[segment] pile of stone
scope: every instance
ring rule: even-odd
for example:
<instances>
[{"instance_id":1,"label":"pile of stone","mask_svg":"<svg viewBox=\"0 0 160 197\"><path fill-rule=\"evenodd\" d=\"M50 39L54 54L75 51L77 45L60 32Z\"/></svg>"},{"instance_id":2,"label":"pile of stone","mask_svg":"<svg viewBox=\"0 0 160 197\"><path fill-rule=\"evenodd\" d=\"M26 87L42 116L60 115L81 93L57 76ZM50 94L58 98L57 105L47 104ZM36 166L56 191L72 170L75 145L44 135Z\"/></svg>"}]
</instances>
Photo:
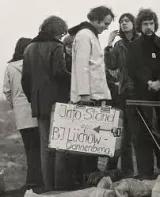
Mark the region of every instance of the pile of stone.
<instances>
[{"instance_id":1,"label":"pile of stone","mask_svg":"<svg viewBox=\"0 0 160 197\"><path fill-rule=\"evenodd\" d=\"M142 197L146 196L151 197L149 196L156 197L160 197L160 176L155 180L145 180L141 181L137 179L129 178L123 179L119 181L113 183L111 179L108 175L108 177L104 177L98 182L97 187L92 187L81 190L79 190L71 192L66 192L58 194L53 193L55 192L51 192L44 194L36 194L31 190L26 191L25 196L23 197Z\"/></svg>"}]
</instances>

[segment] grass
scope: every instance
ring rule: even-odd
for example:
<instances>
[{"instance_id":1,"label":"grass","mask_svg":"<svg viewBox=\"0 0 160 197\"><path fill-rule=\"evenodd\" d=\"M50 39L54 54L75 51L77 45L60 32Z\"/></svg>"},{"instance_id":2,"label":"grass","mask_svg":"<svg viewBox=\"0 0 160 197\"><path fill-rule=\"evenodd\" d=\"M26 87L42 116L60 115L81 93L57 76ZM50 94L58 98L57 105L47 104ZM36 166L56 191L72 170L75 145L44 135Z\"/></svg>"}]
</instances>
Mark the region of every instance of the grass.
<instances>
[{"instance_id":1,"label":"grass","mask_svg":"<svg viewBox=\"0 0 160 197\"><path fill-rule=\"evenodd\" d=\"M18 131L16 131L16 127L15 124L13 111L10 108L8 104L5 100L0 100L0 169L4 169L4 179L6 194L2 195L6 197L13 196L15 192L24 185L25 181L26 171L26 163L24 149L21 137ZM23 192L19 191L20 195L23 194L21 193ZM19 197L17 192L16 197Z\"/></svg>"}]
</instances>

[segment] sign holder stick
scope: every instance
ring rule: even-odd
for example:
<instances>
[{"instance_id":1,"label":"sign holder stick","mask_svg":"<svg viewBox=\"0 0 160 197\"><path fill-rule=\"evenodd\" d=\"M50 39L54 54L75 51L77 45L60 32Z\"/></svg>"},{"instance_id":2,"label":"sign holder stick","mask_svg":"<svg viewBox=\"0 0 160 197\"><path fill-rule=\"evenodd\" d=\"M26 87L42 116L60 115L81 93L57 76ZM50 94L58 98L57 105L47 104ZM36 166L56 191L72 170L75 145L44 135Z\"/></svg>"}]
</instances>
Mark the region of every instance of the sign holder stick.
<instances>
[{"instance_id":1,"label":"sign holder stick","mask_svg":"<svg viewBox=\"0 0 160 197\"><path fill-rule=\"evenodd\" d=\"M153 107L157 106L155 107L160 107L160 102L158 101L151 101L135 100L127 100L126 103L127 105L138 106L148 106ZM157 147L160 152L160 146L157 141L154 135L152 134L154 133L150 128L146 122L144 117L143 116L141 112L138 108L137 106L136 109L136 110L141 119L148 131L153 140Z\"/></svg>"}]
</instances>

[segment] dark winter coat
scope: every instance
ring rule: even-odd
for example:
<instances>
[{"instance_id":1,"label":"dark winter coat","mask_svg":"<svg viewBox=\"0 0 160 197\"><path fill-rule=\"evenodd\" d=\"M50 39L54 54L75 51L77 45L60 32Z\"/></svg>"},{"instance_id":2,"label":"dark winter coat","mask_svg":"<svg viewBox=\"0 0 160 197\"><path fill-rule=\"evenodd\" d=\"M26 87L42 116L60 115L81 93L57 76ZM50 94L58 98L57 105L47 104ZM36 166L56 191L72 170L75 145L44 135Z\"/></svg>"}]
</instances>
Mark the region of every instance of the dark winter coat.
<instances>
[{"instance_id":1,"label":"dark winter coat","mask_svg":"<svg viewBox=\"0 0 160 197\"><path fill-rule=\"evenodd\" d=\"M28 99L31 104L33 117L46 118L50 116L52 105L56 102L67 102L69 99L69 92L68 81L70 77L67 71L64 56L64 48L63 44L59 41L55 39L51 41L40 41L36 40L30 44L25 51L24 56L24 63L22 77L22 86L25 93Z\"/></svg>"},{"instance_id":2,"label":"dark winter coat","mask_svg":"<svg viewBox=\"0 0 160 197\"><path fill-rule=\"evenodd\" d=\"M128 75L127 67L126 66L126 62L128 51L129 41L125 39L120 39L122 40L117 41L112 49L112 47L106 47L105 50L105 56L104 54L106 69L106 74L109 85L115 85L112 83L119 82L119 87L117 87L120 95L121 95L127 92L128 90L133 89L133 84L131 80ZM137 37L133 38L136 39Z\"/></svg>"},{"instance_id":3,"label":"dark winter coat","mask_svg":"<svg viewBox=\"0 0 160 197\"><path fill-rule=\"evenodd\" d=\"M148 37L144 35L141 36L141 37L132 43L130 47L129 52L127 63L127 65L129 69L129 74L133 80L135 88L136 97L137 99L150 100L155 100L158 93L160 92L149 91L147 82L150 80L154 81L156 80L160 80L160 39L158 36L154 35L150 37Z\"/></svg>"}]
</instances>

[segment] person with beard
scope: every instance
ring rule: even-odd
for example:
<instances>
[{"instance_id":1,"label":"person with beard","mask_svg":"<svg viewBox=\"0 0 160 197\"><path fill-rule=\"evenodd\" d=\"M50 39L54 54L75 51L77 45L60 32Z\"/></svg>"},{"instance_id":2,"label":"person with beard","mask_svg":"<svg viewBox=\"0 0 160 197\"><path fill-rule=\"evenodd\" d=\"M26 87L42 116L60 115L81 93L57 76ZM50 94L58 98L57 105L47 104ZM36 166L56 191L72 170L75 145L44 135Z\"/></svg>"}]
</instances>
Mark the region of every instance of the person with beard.
<instances>
[{"instance_id":1,"label":"person with beard","mask_svg":"<svg viewBox=\"0 0 160 197\"><path fill-rule=\"evenodd\" d=\"M160 39L155 33L158 28L158 19L156 13L149 9L141 9L138 14L136 21L136 25L137 31L141 33L141 36L135 41L131 45L129 49L129 53L127 62L128 70L129 74L132 79L134 83L135 93L135 99L140 100L159 101L160 97ZM146 127L136 112L134 118L135 133L135 137L134 141L135 149L137 160L138 173L140 178L153 178L154 172L154 156L153 152L155 152L157 159L157 165L160 169L160 151L155 144ZM150 129L152 129L153 108L146 106L138 107L142 114ZM156 138L160 145L160 139L157 137L160 133L160 126L157 131ZM160 117L159 109L155 108L158 120ZM157 123L160 123L159 119Z\"/></svg>"},{"instance_id":2,"label":"person with beard","mask_svg":"<svg viewBox=\"0 0 160 197\"><path fill-rule=\"evenodd\" d=\"M110 9L103 6L102 6L91 9L87 16L90 22L82 22L81 24L74 27L69 30L70 35L75 36L74 41L72 47L72 65L71 88L71 101L74 103L81 102L88 103L93 100L97 101L97 103L101 103L102 100L110 100L111 98L110 92L108 86L105 75L105 70L103 54L98 37L98 34L101 34L105 30L107 30L110 24L114 18L114 15Z\"/></svg>"},{"instance_id":3,"label":"person with beard","mask_svg":"<svg viewBox=\"0 0 160 197\"><path fill-rule=\"evenodd\" d=\"M68 30L71 36L75 36L72 47L72 62L71 85L71 102L86 105L101 106L107 101L111 100L111 95L108 86L105 73L104 54L99 42L98 35L102 33L105 29L106 31L114 18L114 15L110 9L104 6L102 6L91 9L87 16L89 20L78 25ZM76 167L79 169L79 173L82 184L83 184L83 179L85 184L85 178L92 172L97 170L97 156L81 156L77 158L77 166L80 165L80 167Z\"/></svg>"},{"instance_id":4,"label":"person with beard","mask_svg":"<svg viewBox=\"0 0 160 197\"><path fill-rule=\"evenodd\" d=\"M119 21L120 30L116 30L112 31L109 36L107 48L106 46L105 51L105 56L106 74L109 87L111 91L112 99L112 106L122 110L124 115L123 117L124 125L124 135L122 143L121 154L121 168L124 176L133 176L134 173L132 157L132 149L131 142L132 130L131 126L133 126L132 119L133 110L129 109L126 105L125 102L127 98L133 96L133 83L131 79L128 75L126 62L128 53L129 44L138 38L138 34L136 33L135 24L135 17L129 13L125 13L120 16ZM116 169L119 156L119 154L112 159L110 159L107 165L107 170ZM113 48L113 42L118 35L121 39L116 42Z\"/></svg>"}]
</instances>

